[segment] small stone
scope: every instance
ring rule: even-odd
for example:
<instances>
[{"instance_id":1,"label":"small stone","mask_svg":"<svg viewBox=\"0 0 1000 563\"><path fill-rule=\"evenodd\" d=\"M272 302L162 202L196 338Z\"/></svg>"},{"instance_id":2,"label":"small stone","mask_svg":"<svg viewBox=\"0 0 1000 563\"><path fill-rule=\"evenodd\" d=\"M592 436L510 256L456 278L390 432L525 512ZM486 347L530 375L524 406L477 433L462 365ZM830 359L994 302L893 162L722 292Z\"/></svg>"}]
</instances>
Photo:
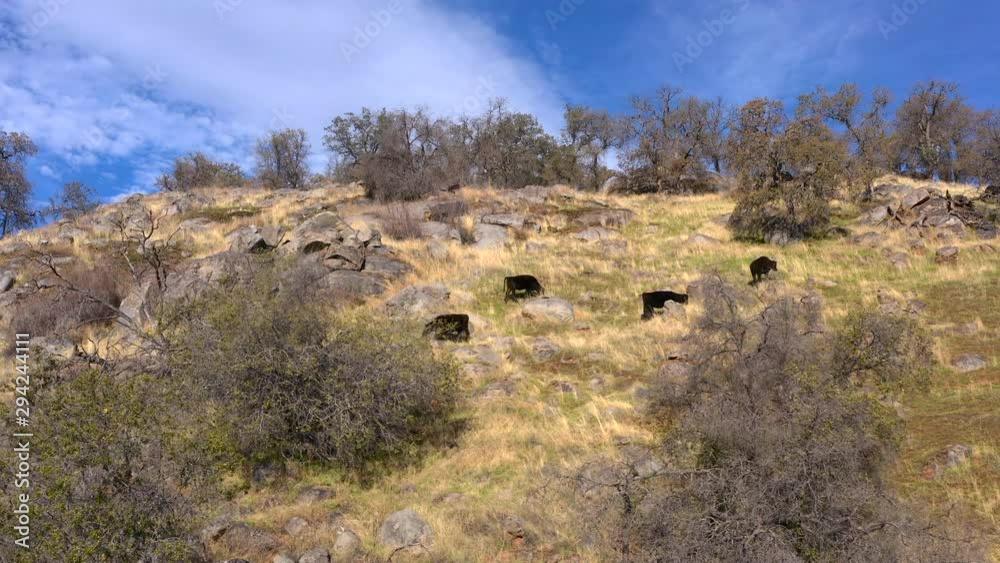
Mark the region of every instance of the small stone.
<instances>
[{"instance_id":1,"label":"small stone","mask_svg":"<svg viewBox=\"0 0 1000 563\"><path fill-rule=\"evenodd\" d=\"M284 529L290 536L298 536L305 532L309 527L309 523L304 518L298 517L293 517L285 524Z\"/></svg>"},{"instance_id":2,"label":"small stone","mask_svg":"<svg viewBox=\"0 0 1000 563\"><path fill-rule=\"evenodd\" d=\"M346 529L338 534L333 546L332 561L335 563L345 563L352 560L361 548L361 541L357 534L350 530Z\"/></svg>"},{"instance_id":3,"label":"small stone","mask_svg":"<svg viewBox=\"0 0 1000 563\"><path fill-rule=\"evenodd\" d=\"M334 490L328 487L311 487L306 489L298 496L297 501L300 504L314 504L334 498Z\"/></svg>"},{"instance_id":4,"label":"small stone","mask_svg":"<svg viewBox=\"0 0 1000 563\"><path fill-rule=\"evenodd\" d=\"M556 356L561 352L561 348L557 345L549 340L544 338L536 338L532 343L532 353L533 357L536 362L544 362L549 360Z\"/></svg>"},{"instance_id":5,"label":"small stone","mask_svg":"<svg viewBox=\"0 0 1000 563\"><path fill-rule=\"evenodd\" d=\"M299 559L298 563L330 563L331 560L329 550L318 547L305 552Z\"/></svg>"},{"instance_id":6,"label":"small stone","mask_svg":"<svg viewBox=\"0 0 1000 563\"><path fill-rule=\"evenodd\" d=\"M940 264L957 262L960 251L956 246L948 246L938 250L936 254L936 261Z\"/></svg>"},{"instance_id":7,"label":"small stone","mask_svg":"<svg viewBox=\"0 0 1000 563\"><path fill-rule=\"evenodd\" d=\"M982 370L988 367L989 364L987 359L980 355L967 354L959 356L952 361L952 366L961 373L967 373Z\"/></svg>"}]
</instances>

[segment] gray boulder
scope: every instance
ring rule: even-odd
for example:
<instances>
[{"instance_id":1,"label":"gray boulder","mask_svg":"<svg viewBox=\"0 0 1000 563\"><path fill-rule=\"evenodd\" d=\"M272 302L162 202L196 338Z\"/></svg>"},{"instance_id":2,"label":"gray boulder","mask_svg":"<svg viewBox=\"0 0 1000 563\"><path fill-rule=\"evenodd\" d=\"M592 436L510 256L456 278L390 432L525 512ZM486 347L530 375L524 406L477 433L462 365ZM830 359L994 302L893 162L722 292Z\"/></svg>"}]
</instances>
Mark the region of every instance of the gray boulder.
<instances>
[{"instance_id":1,"label":"gray boulder","mask_svg":"<svg viewBox=\"0 0 1000 563\"><path fill-rule=\"evenodd\" d=\"M506 228L500 226L480 223L476 225L473 234L475 242L472 247L483 249L490 249L501 248L506 245L509 239Z\"/></svg>"},{"instance_id":2,"label":"gray boulder","mask_svg":"<svg viewBox=\"0 0 1000 563\"><path fill-rule=\"evenodd\" d=\"M606 240L614 236L614 232L602 227L589 227L572 234L572 238L586 242L593 242Z\"/></svg>"},{"instance_id":3,"label":"gray boulder","mask_svg":"<svg viewBox=\"0 0 1000 563\"><path fill-rule=\"evenodd\" d=\"M508 228L523 229L526 223L526 219L524 216L517 214L511 214L492 214L486 215L481 218L481 223L492 225L500 226Z\"/></svg>"},{"instance_id":4,"label":"gray boulder","mask_svg":"<svg viewBox=\"0 0 1000 563\"><path fill-rule=\"evenodd\" d=\"M5 271L0 274L0 293L5 293L11 289L12 289L16 281L16 276L13 272Z\"/></svg>"},{"instance_id":5,"label":"gray boulder","mask_svg":"<svg viewBox=\"0 0 1000 563\"><path fill-rule=\"evenodd\" d=\"M940 264L951 263L957 262L960 251L958 247L952 246L940 248L936 253L936 262Z\"/></svg>"},{"instance_id":6,"label":"gray boulder","mask_svg":"<svg viewBox=\"0 0 1000 563\"><path fill-rule=\"evenodd\" d=\"M354 532L348 529L344 529L337 536L332 549L332 561L335 563L346 563L352 561L361 549L362 543L358 535Z\"/></svg>"},{"instance_id":7,"label":"gray boulder","mask_svg":"<svg viewBox=\"0 0 1000 563\"><path fill-rule=\"evenodd\" d=\"M282 233L276 228L262 228L255 225L251 225L234 230L225 237L231 251L255 254L260 254L268 252L278 247L282 241Z\"/></svg>"},{"instance_id":8,"label":"gray boulder","mask_svg":"<svg viewBox=\"0 0 1000 563\"><path fill-rule=\"evenodd\" d=\"M326 549L317 547L310 550L303 554L299 559L298 563L330 563L331 559L329 551Z\"/></svg>"},{"instance_id":9,"label":"gray boulder","mask_svg":"<svg viewBox=\"0 0 1000 563\"><path fill-rule=\"evenodd\" d=\"M442 241L454 240L461 241L461 236L458 230L449 224L438 222L428 221L430 222L424 222L419 225L422 237Z\"/></svg>"},{"instance_id":10,"label":"gray boulder","mask_svg":"<svg viewBox=\"0 0 1000 563\"><path fill-rule=\"evenodd\" d=\"M544 338L535 338L531 344L532 356L536 362L545 362L557 356L561 351L561 347L549 340Z\"/></svg>"},{"instance_id":11,"label":"gray boulder","mask_svg":"<svg viewBox=\"0 0 1000 563\"><path fill-rule=\"evenodd\" d=\"M285 532L294 537L302 534L309 529L310 526L308 521L300 517L293 517L287 521L284 527Z\"/></svg>"},{"instance_id":12,"label":"gray boulder","mask_svg":"<svg viewBox=\"0 0 1000 563\"><path fill-rule=\"evenodd\" d=\"M408 508L392 514L382 523L377 533L377 539L384 547L394 550L417 546L422 546L426 547L432 544L434 540L434 534L429 525L412 509Z\"/></svg>"},{"instance_id":13,"label":"gray boulder","mask_svg":"<svg viewBox=\"0 0 1000 563\"><path fill-rule=\"evenodd\" d=\"M447 305L450 298L450 290L443 284L408 286L389 301L386 305L390 315L397 316L417 317L433 313Z\"/></svg>"},{"instance_id":14,"label":"gray boulder","mask_svg":"<svg viewBox=\"0 0 1000 563\"><path fill-rule=\"evenodd\" d=\"M952 366L961 373L967 373L981 370L987 368L989 364L988 359L980 355L967 354L965 355L961 355L953 359Z\"/></svg>"},{"instance_id":15,"label":"gray boulder","mask_svg":"<svg viewBox=\"0 0 1000 563\"><path fill-rule=\"evenodd\" d=\"M577 225L585 227L623 228L635 219L635 213L627 209L598 209L596 210L588 211L576 217L574 221Z\"/></svg>"},{"instance_id":16,"label":"gray boulder","mask_svg":"<svg viewBox=\"0 0 1000 563\"><path fill-rule=\"evenodd\" d=\"M688 239L688 243L693 245L702 246L712 246L721 244L721 241L712 237L699 233L695 233L690 235Z\"/></svg>"},{"instance_id":17,"label":"gray boulder","mask_svg":"<svg viewBox=\"0 0 1000 563\"><path fill-rule=\"evenodd\" d=\"M544 297L528 301L524 306L522 312L523 316L533 320L554 322L566 324L573 322L575 319L575 310L573 306L569 301L558 298Z\"/></svg>"}]
</instances>

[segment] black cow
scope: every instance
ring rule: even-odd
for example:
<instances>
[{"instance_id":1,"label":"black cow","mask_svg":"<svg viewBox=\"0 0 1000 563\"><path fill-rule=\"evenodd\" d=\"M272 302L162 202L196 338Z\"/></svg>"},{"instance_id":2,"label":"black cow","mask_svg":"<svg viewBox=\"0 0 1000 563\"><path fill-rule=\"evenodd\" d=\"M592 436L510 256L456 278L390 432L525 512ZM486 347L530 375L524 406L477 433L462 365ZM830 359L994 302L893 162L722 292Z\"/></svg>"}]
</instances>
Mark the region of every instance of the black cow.
<instances>
[{"instance_id":1,"label":"black cow","mask_svg":"<svg viewBox=\"0 0 1000 563\"><path fill-rule=\"evenodd\" d=\"M656 309L663 309L667 302L676 302L682 304L686 304L689 298L688 295L667 291L656 291L642 294L643 310L642 320L651 320L654 316Z\"/></svg>"},{"instance_id":2,"label":"black cow","mask_svg":"<svg viewBox=\"0 0 1000 563\"><path fill-rule=\"evenodd\" d=\"M778 262L766 257L761 257L751 263L750 268L753 278L749 285L755 285L764 279L763 278L773 271L778 271Z\"/></svg>"},{"instance_id":3,"label":"black cow","mask_svg":"<svg viewBox=\"0 0 1000 563\"><path fill-rule=\"evenodd\" d=\"M469 325L470 319L468 315L462 314L449 314L438 316L429 322L425 327L423 334L425 337L430 336L439 341L466 342L470 339L471 334Z\"/></svg>"},{"instance_id":4,"label":"black cow","mask_svg":"<svg viewBox=\"0 0 1000 563\"><path fill-rule=\"evenodd\" d=\"M504 285L505 302L512 300L516 300L519 296L519 294L526 298L535 297L539 295L544 295L545 291L543 287L535 277L528 275L520 275L505 278Z\"/></svg>"}]
</instances>

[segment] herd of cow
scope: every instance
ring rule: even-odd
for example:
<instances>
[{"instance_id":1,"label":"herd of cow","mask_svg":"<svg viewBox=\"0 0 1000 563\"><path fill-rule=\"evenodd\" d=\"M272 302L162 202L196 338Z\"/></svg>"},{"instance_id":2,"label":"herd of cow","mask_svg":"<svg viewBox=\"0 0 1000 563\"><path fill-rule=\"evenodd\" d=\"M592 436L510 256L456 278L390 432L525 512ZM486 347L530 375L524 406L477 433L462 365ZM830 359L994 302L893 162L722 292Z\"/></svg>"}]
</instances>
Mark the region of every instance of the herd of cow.
<instances>
[{"instance_id":1,"label":"herd of cow","mask_svg":"<svg viewBox=\"0 0 1000 563\"><path fill-rule=\"evenodd\" d=\"M449 314L436 317L426 325L423 334L441 341L464 342L470 339L470 317L465 314ZM545 290L536 277L529 275L518 275L504 278L504 302L521 299L528 299L545 295ZM688 295L669 291L655 291L641 294L643 312L641 317L643 321L651 320L658 310L664 309L669 301L685 305L688 301ZM751 285L756 285L771 273L778 270L778 262L767 257L760 257L752 262L750 266L752 278Z\"/></svg>"}]
</instances>

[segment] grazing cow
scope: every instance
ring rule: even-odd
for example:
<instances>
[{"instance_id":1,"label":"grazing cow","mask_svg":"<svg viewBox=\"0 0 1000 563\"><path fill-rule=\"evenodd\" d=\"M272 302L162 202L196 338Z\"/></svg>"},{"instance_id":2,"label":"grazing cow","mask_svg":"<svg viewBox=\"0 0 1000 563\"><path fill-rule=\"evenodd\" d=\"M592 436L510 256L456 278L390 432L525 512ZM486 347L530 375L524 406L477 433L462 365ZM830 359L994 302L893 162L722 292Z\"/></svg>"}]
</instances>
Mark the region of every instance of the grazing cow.
<instances>
[{"instance_id":1,"label":"grazing cow","mask_svg":"<svg viewBox=\"0 0 1000 563\"><path fill-rule=\"evenodd\" d=\"M674 302L682 304L686 304L689 298L688 295L667 291L660 291L656 292L651 292L642 294L643 310L642 320L651 320L654 316L656 309L663 309L667 302Z\"/></svg>"},{"instance_id":2,"label":"grazing cow","mask_svg":"<svg viewBox=\"0 0 1000 563\"><path fill-rule=\"evenodd\" d=\"M749 285L755 285L764 279L763 278L773 271L778 271L778 262L766 257L761 257L751 263L750 267L753 278Z\"/></svg>"},{"instance_id":3,"label":"grazing cow","mask_svg":"<svg viewBox=\"0 0 1000 563\"><path fill-rule=\"evenodd\" d=\"M543 287L535 277L528 275L520 275L505 278L504 283L505 302L516 299L521 295L526 298L535 297L539 295L544 295L545 291Z\"/></svg>"},{"instance_id":4,"label":"grazing cow","mask_svg":"<svg viewBox=\"0 0 1000 563\"><path fill-rule=\"evenodd\" d=\"M469 316L464 314L449 314L438 316L429 322L425 327L423 334L425 337L430 336L439 341L466 342L470 339L470 328L469 324L470 320Z\"/></svg>"}]
</instances>

